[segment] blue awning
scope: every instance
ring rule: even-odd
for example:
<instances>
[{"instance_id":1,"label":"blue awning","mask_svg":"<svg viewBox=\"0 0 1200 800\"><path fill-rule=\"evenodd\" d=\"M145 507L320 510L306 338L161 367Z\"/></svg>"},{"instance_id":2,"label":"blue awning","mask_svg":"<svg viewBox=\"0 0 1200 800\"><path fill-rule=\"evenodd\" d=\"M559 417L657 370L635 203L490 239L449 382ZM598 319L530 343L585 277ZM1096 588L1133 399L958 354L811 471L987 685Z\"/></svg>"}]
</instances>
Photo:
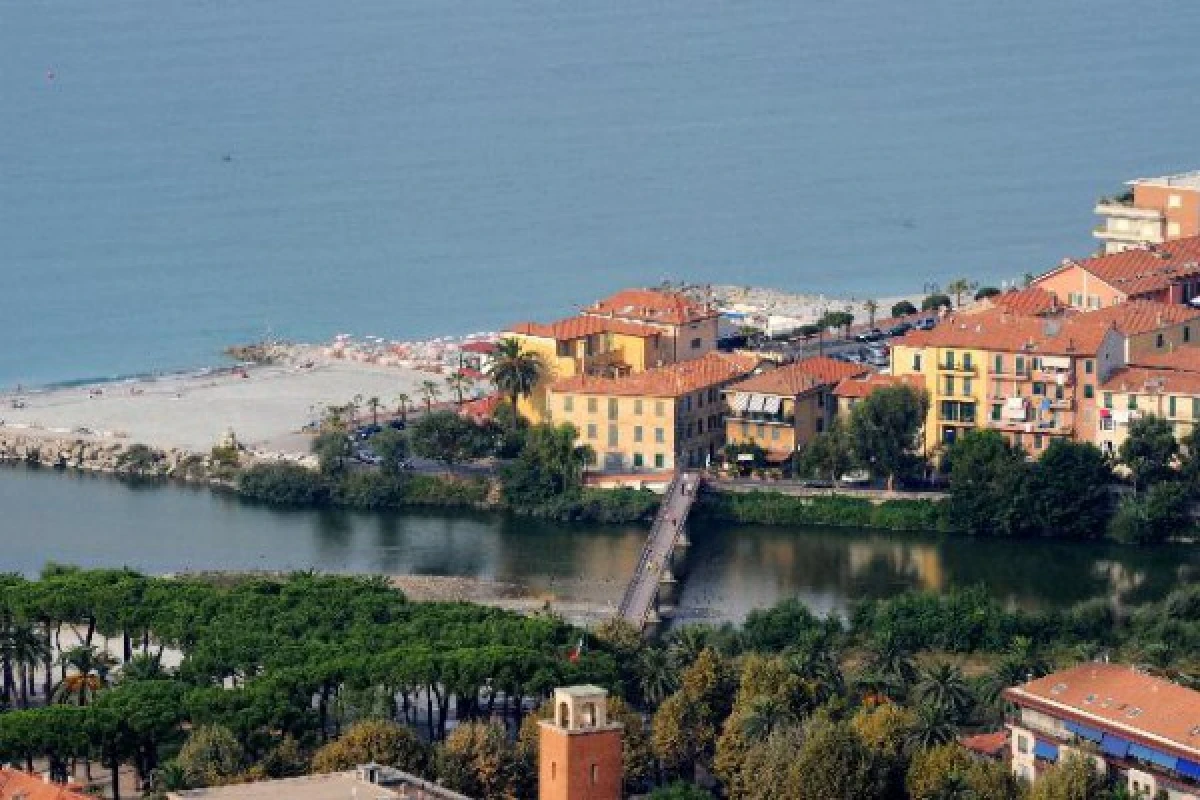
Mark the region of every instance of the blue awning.
<instances>
[{"instance_id":1,"label":"blue awning","mask_svg":"<svg viewBox=\"0 0 1200 800\"><path fill-rule=\"evenodd\" d=\"M1105 733L1101 742L1101 749L1105 754L1122 758L1126 757L1131 744L1130 742L1121 738Z\"/></svg>"},{"instance_id":2,"label":"blue awning","mask_svg":"<svg viewBox=\"0 0 1200 800\"><path fill-rule=\"evenodd\" d=\"M1035 757L1050 761L1057 761L1058 757L1058 747L1052 744L1040 741L1036 741L1034 749L1034 753Z\"/></svg>"},{"instance_id":3,"label":"blue awning","mask_svg":"<svg viewBox=\"0 0 1200 800\"><path fill-rule=\"evenodd\" d=\"M1100 742L1104 735L1101 730L1079 723L1067 720L1064 724L1067 730L1083 738L1096 742Z\"/></svg>"},{"instance_id":4,"label":"blue awning","mask_svg":"<svg viewBox=\"0 0 1200 800\"><path fill-rule=\"evenodd\" d=\"M1194 762L1184 758L1178 758L1176 768L1177 772L1187 777L1200 781L1200 763Z\"/></svg>"},{"instance_id":5,"label":"blue awning","mask_svg":"<svg viewBox=\"0 0 1200 800\"><path fill-rule=\"evenodd\" d=\"M1139 744L1133 742L1129 749L1129 756L1173 770L1177 768L1178 758Z\"/></svg>"}]
</instances>

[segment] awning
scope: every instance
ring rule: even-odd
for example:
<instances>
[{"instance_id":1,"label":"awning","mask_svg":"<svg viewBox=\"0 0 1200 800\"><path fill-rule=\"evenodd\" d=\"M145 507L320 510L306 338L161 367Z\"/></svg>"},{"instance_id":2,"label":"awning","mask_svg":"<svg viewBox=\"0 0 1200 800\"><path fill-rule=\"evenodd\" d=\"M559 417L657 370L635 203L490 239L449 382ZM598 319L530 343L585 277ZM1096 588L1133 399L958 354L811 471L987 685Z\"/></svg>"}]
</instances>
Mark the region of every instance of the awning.
<instances>
[{"instance_id":1,"label":"awning","mask_svg":"<svg viewBox=\"0 0 1200 800\"><path fill-rule=\"evenodd\" d=\"M1100 408L1099 411L1099 416L1102 418L1111 418L1112 414L1111 410L1106 408Z\"/></svg>"},{"instance_id":2,"label":"awning","mask_svg":"<svg viewBox=\"0 0 1200 800\"><path fill-rule=\"evenodd\" d=\"M763 411L767 413L779 413L782 403L782 398L777 396L763 396Z\"/></svg>"},{"instance_id":3,"label":"awning","mask_svg":"<svg viewBox=\"0 0 1200 800\"><path fill-rule=\"evenodd\" d=\"M1026 401L1024 397L1017 396L1007 398L1005 404L1006 408L1017 408L1024 409Z\"/></svg>"},{"instance_id":4,"label":"awning","mask_svg":"<svg viewBox=\"0 0 1200 800\"><path fill-rule=\"evenodd\" d=\"M1034 753L1035 757L1053 762L1058 760L1058 747L1047 742L1037 741L1034 748Z\"/></svg>"},{"instance_id":5,"label":"awning","mask_svg":"<svg viewBox=\"0 0 1200 800\"><path fill-rule=\"evenodd\" d=\"M1043 369L1069 369L1071 365L1071 360L1069 357L1057 356L1041 356L1041 362Z\"/></svg>"},{"instance_id":6,"label":"awning","mask_svg":"<svg viewBox=\"0 0 1200 800\"><path fill-rule=\"evenodd\" d=\"M762 412L765 398L761 395L755 394L751 394L747 407L745 411L753 413Z\"/></svg>"},{"instance_id":7,"label":"awning","mask_svg":"<svg viewBox=\"0 0 1200 800\"><path fill-rule=\"evenodd\" d=\"M729 399L730 409L735 412L742 412L746 411L749 402L752 396L748 394L747 393L733 393Z\"/></svg>"},{"instance_id":8,"label":"awning","mask_svg":"<svg viewBox=\"0 0 1200 800\"><path fill-rule=\"evenodd\" d=\"M1200 763L1191 761L1184 758L1177 759L1176 771L1185 776L1196 780L1200 780Z\"/></svg>"},{"instance_id":9,"label":"awning","mask_svg":"<svg viewBox=\"0 0 1200 800\"><path fill-rule=\"evenodd\" d=\"M1129 749L1129 756L1144 761L1155 764L1168 769L1175 770L1177 767L1178 758L1136 743L1132 743Z\"/></svg>"},{"instance_id":10,"label":"awning","mask_svg":"<svg viewBox=\"0 0 1200 800\"><path fill-rule=\"evenodd\" d=\"M1127 756L1131 743L1121 738L1105 733L1101 742L1101 750L1106 754L1116 757L1123 758Z\"/></svg>"},{"instance_id":11,"label":"awning","mask_svg":"<svg viewBox=\"0 0 1200 800\"><path fill-rule=\"evenodd\" d=\"M1103 732L1098 729L1072 721L1066 721L1065 726L1067 730L1083 738L1096 742L1100 742L1103 737Z\"/></svg>"}]
</instances>

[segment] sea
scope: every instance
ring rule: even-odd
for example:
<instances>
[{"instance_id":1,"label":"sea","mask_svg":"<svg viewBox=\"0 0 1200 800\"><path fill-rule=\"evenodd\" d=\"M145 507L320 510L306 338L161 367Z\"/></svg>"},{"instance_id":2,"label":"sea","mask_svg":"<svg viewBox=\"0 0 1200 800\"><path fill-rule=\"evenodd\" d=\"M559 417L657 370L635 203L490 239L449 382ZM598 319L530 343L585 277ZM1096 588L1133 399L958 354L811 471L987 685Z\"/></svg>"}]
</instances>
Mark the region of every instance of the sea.
<instances>
[{"instance_id":1,"label":"sea","mask_svg":"<svg viewBox=\"0 0 1200 800\"><path fill-rule=\"evenodd\" d=\"M0 13L0 388L199 367L216 363L224 345L268 335L316 341L343 331L402 339L491 330L523 318L550 319L617 288L669 280L741 284L860 297L914 292L960 275L997 286L1092 250L1093 202L1129 178L1197 168L1200 2L1163 0L1147 7L1124 0L607 0L601 3L494 0L7 0Z\"/></svg>"}]
</instances>

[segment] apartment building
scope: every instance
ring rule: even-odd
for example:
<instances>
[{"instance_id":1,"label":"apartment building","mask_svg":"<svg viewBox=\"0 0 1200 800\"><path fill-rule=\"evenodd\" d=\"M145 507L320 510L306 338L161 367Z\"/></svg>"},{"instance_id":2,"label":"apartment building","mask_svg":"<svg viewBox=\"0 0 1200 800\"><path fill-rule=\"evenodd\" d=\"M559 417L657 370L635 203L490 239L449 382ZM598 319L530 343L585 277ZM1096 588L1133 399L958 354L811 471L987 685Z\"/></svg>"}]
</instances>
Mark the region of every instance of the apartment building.
<instances>
[{"instance_id":1,"label":"apartment building","mask_svg":"<svg viewBox=\"0 0 1200 800\"><path fill-rule=\"evenodd\" d=\"M747 443L757 445L766 451L768 460L776 463L785 461L814 437L826 429L836 414L836 403L832 390L844 379L869 373L868 367L816 356L764 372L732 385L724 392L728 413L725 419L725 438L728 444Z\"/></svg>"},{"instance_id":2,"label":"apartment building","mask_svg":"<svg viewBox=\"0 0 1200 800\"><path fill-rule=\"evenodd\" d=\"M1116 197L1102 198L1094 209L1102 221L1094 230L1094 236L1101 241L1103 253L1114 253L1138 246L1150 244L1160 244L1180 238L1200 235L1200 170L1154 178L1135 179L1126 183L1129 188Z\"/></svg>"},{"instance_id":3,"label":"apartment building","mask_svg":"<svg viewBox=\"0 0 1200 800\"><path fill-rule=\"evenodd\" d=\"M1151 797L1165 796L1169 800L1200 800L1200 693L1121 664L1085 663L1003 691L1005 699L1017 709L1008 723L1011 767L1015 774L1033 782L1046 767L1076 752L1093 760L1098 770L1110 780L1126 787L1134 796Z\"/></svg>"},{"instance_id":4,"label":"apartment building","mask_svg":"<svg viewBox=\"0 0 1200 800\"><path fill-rule=\"evenodd\" d=\"M753 372L763 364L756 356L711 352L703 357L618 377L595 377L584 374L556 381L547 389L547 406L550 422L572 424L579 433L579 443L589 445L596 452L596 465L605 471L672 470L679 466L703 466L718 455L725 442L723 388Z\"/></svg>"},{"instance_id":5,"label":"apartment building","mask_svg":"<svg viewBox=\"0 0 1200 800\"><path fill-rule=\"evenodd\" d=\"M917 373L912 373L899 376L872 372L845 378L836 385L831 392L835 408L835 416L845 420L852 414L855 406L871 394L879 389L905 385L919 391L926 391L925 375Z\"/></svg>"},{"instance_id":6,"label":"apartment building","mask_svg":"<svg viewBox=\"0 0 1200 800\"><path fill-rule=\"evenodd\" d=\"M1067 259L1058 267L1035 279L1031 286L1053 293L1059 303L1083 310L1094 310L1137 299L1176 304L1187 303L1200 295L1200 236L1192 236L1161 244L1141 245L1115 253L1101 255L1078 261Z\"/></svg>"},{"instance_id":7,"label":"apartment building","mask_svg":"<svg viewBox=\"0 0 1200 800\"><path fill-rule=\"evenodd\" d=\"M1130 423L1142 416L1155 415L1170 422L1178 440L1191 433L1200 420L1200 348L1185 348L1164 355L1145 357L1140 363L1117 369L1099 387L1099 404L1093 441L1106 453L1115 453L1127 437Z\"/></svg>"},{"instance_id":8,"label":"apartment building","mask_svg":"<svg viewBox=\"0 0 1200 800\"><path fill-rule=\"evenodd\" d=\"M968 429L994 429L1035 457L1055 438L1069 438L1094 428L1096 387L1124 364L1125 339L1110 322L1085 313L1061 318L1025 317L994 309L982 313L949 317L931 331L912 331L892 344L892 374L896 376L920 375L930 394L930 409L925 431L925 453L929 456L950 445Z\"/></svg>"},{"instance_id":9,"label":"apartment building","mask_svg":"<svg viewBox=\"0 0 1200 800\"><path fill-rule=\"evenodd\" d=\"M579 315L550 323L522 322L507 327L500 336L518 340L524 349L537 353L547 367L546 379L527 397L520 398L519 407L521 414L535 423L547 420L546 389L555 381L577 376L619 377L703 356L715 349L718 312L678 294L648 290L625 290L588 307Z\"/></svg>"}]
</instances>

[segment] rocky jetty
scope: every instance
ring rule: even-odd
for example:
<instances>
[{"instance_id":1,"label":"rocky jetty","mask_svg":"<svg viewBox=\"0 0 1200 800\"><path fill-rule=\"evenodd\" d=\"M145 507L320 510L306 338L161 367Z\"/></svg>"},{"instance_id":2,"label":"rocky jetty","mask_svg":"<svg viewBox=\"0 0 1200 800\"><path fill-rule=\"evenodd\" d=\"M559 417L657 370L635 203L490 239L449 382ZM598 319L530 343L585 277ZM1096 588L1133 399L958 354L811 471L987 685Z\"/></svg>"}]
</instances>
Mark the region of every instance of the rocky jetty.
<instances>
[{"instance_id":1,"label":"rocky jetty","mask_svg":"<svg viewBox=\"0 0 1200 800\"><path fill-rule=\"evenodd\" d=\"M219 480L227 464L218 461L210 454L199 454L175 448L157 449L140 444L78 436L74 437L5 430L0 430L0 462L18 462L48 467L75 469L129 476L170 478L193 481L210 482Z\"/></svg>"}]
</instances>

